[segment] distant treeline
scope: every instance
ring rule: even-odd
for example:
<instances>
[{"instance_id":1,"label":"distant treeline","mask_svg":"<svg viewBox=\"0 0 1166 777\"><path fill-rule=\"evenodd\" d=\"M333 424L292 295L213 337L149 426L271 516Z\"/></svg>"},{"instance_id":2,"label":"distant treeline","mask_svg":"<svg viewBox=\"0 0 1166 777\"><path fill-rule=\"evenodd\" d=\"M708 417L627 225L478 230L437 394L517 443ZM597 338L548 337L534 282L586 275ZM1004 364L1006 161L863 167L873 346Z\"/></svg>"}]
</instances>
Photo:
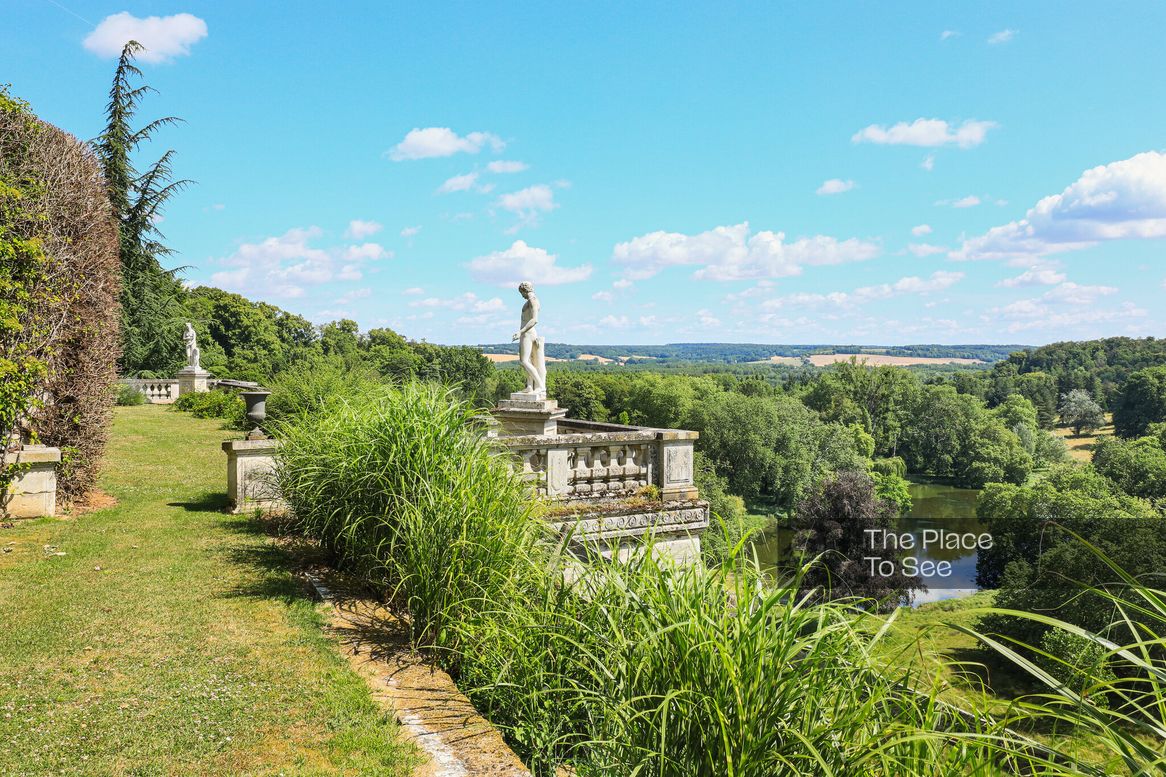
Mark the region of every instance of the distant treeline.
<instances>
[{"instance_id":1,"label":"distant treeline","mask_svg":"<svg viewBox=\"0 0 1166 777\"><path fill-rule=\"evenodd\" d=\"M825 354L837 354L880 355L910 357L977 359L989 363L1008 359L1014 352L1027 350L1032 346L969 344L957 345L925 344L898 346L820 345L783 345L736 343L675 343L660 345L579 345L560 343L547 343L547 356L559 359L576 359L585 354L611 359L625 359L634 360L638 357L646 357L651 360L667 360L729 364L764 360L776 356L797 358ZM503 353L517 353L515 343L479 345L484 352Z\"/></svg>"}]
</instances>

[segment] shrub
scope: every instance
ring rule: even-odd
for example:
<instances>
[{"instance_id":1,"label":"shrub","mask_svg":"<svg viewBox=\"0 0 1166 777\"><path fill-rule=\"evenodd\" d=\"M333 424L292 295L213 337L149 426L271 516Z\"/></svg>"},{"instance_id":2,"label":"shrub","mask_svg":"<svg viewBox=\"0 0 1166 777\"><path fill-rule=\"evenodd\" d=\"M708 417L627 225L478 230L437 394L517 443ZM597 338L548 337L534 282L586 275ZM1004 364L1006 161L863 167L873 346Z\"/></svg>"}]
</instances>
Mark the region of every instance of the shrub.
<instances>
[{"instance_id":1,"label":"shrub","mask_svg":"<svg viewBox=\"0 0 1166 777\"><path fill-rule=\"evenodd\" d=\"M242 428L245 414L245 403L237 393L220 390L181 394L171 407L176 410L190 413L196 418L225 420L237 428Z\"/></svg>"},{"instance_id":2,"label":"shrub","mask_svg":"<svg viewBox=\"0 0 1166 777\"><path fill-rule=\"evenodd\" d=\"M369 368L351 367L338 357L318 357L305 360L277 374L269 384L272 393L266 403L268 421L272 424L310 412L323 412L324 407L344 397L349 397L382 382L377 374Z\"/></svg>"},{"instance_id":3,"label":"shrub","mask_svg":"<svg viewBox=\"0 0 1166 777\"><path fill-rule=\"evenodd\" d=\"M118 272L117 233L97 162L87 147L71 136L37 119L26 106L0 89L0 442L12 435L62 448L64 465L58 471L58 495L67 500L91 488L106 441L113 403L118 351Z\"/></svg>"},{"instance_id":4,"label":"shrub","mask_svg":"<svg viewBox=\"0 0 1166 777\"><path fill-rule=\"evenodd\" d=\"M137 406L146 403L146 396L140 391L134 387L123 383L118 383L116 390L115 401L118 406Z\"/></svg>"}]
</instances>

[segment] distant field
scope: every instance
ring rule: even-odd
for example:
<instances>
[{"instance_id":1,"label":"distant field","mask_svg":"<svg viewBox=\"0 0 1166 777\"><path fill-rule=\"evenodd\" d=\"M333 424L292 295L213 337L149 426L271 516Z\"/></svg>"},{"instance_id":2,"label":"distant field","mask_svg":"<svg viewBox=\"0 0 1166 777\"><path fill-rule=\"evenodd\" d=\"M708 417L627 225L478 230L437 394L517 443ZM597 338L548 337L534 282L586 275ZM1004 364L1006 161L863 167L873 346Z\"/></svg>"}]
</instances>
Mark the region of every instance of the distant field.
<instances>
[{"instance_id":1,"label":"distant field","mask_svg":"<svg viewBox=\"0 0 1166 777\"><path fill-rule=\"evenodd\" d=\"M872 366L890 365L895 366L908 366L948 364L984 364L983 360L970 358L950 357L933 357L895 356L869 353L851 354L834 353L836 354L817 354L809 356L809 361L815 366L826 366L839 362L847 361L853 357ZM783 356L772 356L766 359L749 362L756 364L777 364L796 365L801 364L801 357Z\"/></svg>"}]
</instances>

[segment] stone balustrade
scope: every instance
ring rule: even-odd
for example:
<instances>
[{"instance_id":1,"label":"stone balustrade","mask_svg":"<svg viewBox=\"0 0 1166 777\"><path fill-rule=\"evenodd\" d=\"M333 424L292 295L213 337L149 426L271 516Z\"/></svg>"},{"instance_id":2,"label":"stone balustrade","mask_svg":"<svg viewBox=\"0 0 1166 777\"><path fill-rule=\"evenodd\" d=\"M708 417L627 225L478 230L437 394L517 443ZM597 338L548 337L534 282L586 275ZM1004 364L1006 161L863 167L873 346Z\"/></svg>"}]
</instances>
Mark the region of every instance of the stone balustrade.
<instances>
[{"instance_id":1,"label":"stone balustrade","mask_svg":"<svg viewBox=\"0 0 1166 777\"><path fill-rule=\"evenodd\" d=\"M682 430L668 430L565 419L558 423L557 435L505 435L498 439L521 461L521 471L540 494L557 501L622 498L641 493L649 486L657 486L664 501L678 501L696 498L697 493L693 478L693 446L698 433Z\"/></svg>"},{"instance_id":2,"label":"stone balustrade","mask_svg":"<svg viewBox=\"0 0 1166 777\"><path fill-rule=\"evenodd\" d=\"M122 385L127 385L137 390L145 396L148 404L171 404L179 397L179 382L178 378L168 379L146 379L124 378L119 381Z\"/></svg>"}]
</instances>

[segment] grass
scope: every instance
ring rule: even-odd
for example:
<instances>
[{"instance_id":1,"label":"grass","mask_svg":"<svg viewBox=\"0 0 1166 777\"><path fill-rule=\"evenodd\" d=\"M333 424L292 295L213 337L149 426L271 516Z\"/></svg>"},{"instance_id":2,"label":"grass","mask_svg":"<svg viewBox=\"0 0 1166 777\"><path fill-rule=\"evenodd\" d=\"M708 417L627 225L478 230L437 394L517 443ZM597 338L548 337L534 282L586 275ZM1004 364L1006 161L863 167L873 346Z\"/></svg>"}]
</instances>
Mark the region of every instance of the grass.
<instances>
[{"instance_id":1,"label":"grass","mask_svg":"<svg viewBox=\"0 0 1166 777\"><path fill-rule=\"evenodd\" d=\"M222 514L225 465L219 442L234 432L222 432L219 421L199 420L155 406L118 408L101 487L117 499L117 506L73 518L24 521L0 530L0 545L13 549L0 555L0 592L4 624L0 638L0 774L233 775L408 774L414 753L397 741L395 721L373 701L366 685L349 667L324 631L322 613L293 573L293 561L271 541L254 518Z\"/></svg>"},{"instance_id":2,"label":"grass","mask_svg":"<svg viewBox=\"0 0 1166 777\"><path fill-rule=\"evenodd\" d=\"M968 597L929 603L913 609L903 608L883 641L880 655L897 669L910 669L916 676L934 678L945 688L939 698L962 708L983 709L997 716L1007 716L1014 703L1046 690L1033 676L983 644L980 639L961 629L975 630L984 609L994 605L994 591L982 591ZM1052 725L1047 715L1013 723L1013 728L1023 731L1034 739L1114 774L1121 773L1122 762L1108 751L1101 735L1084 727L1064 724Z\"/></svg>"},{"instance_id":3,"label":"grass","mask_svg":"<svg viewBox=\"0 0 1166 777\"><path fill-rule=\"evenodd\" d=\"M1070 456L1074 461L1091 462L1095 444L1103 437L1114 435L1111 414L1107 413L1106 418L1107 424L1099 429L1084 432L1079 436L1074 434L1071 428L1064 426L1057 426L1052 433L1062 438L1068 446Z\"/></svg>"}]
</instances>

